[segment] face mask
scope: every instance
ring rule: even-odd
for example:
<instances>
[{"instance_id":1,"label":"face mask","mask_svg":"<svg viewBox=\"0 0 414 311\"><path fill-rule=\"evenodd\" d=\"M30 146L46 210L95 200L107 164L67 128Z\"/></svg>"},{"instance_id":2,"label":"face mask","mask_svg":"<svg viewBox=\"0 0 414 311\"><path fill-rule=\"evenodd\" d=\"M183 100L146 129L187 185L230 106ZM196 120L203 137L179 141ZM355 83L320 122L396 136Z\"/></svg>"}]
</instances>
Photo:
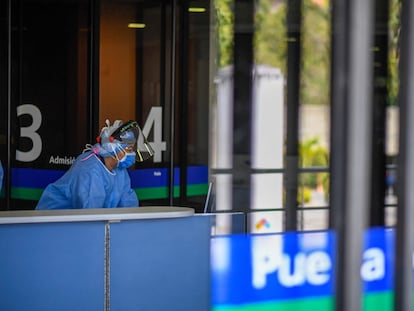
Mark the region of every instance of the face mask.
<instances>
[{"instance_id":1,"label":"face mask","mask_svg":"<svg viewBox=\"0 0 414 311\"><path fill-rule=\"evenodd\" d=\"M135 161L135 152L127 152L124 157L120 160L119 159L117 167L120 168L127 168L133 165Z\"/></svg>"}]
</instances>

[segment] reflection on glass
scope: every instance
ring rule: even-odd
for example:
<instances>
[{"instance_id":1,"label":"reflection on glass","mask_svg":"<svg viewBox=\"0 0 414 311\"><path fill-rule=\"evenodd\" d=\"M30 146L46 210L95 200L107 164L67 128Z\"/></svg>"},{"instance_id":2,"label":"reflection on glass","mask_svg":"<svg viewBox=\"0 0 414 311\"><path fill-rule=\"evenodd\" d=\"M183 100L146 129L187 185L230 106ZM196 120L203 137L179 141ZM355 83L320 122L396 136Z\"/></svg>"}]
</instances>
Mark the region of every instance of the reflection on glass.
<instances>
[{"instance_id":1,"label":"reflection on glass","mask_svg":"<svg viewBox=\"0 0 414 311\"><path fill-rule=\"evenodd\" d=\"M298 230L306 231L319 230L327 230L329 226L329 211L326 209L323 210L319 209L310 209L308 210L303 210L299 211L298 218Z\"/></svg>"}]
</instances>

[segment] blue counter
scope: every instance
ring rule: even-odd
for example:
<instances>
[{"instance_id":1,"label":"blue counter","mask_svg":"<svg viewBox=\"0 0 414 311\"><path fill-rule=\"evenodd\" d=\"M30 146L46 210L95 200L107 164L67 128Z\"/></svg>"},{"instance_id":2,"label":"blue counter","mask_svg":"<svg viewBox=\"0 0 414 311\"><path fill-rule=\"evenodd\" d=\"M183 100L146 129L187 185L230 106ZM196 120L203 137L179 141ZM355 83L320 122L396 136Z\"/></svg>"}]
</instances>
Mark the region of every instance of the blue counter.
<instances>
[{"instance_id":1,"label":"blue counter","mask_svg":"<svg viewBox=\"0 0 414 311\"><path fill-rule=\"evenodd\" d=\"M181 207L142 207L138 208L44 211L20 211L0 212L0 310L187 310L210 310L210 217L196 217L193 209Z\"/></svg>"}]
</instances>

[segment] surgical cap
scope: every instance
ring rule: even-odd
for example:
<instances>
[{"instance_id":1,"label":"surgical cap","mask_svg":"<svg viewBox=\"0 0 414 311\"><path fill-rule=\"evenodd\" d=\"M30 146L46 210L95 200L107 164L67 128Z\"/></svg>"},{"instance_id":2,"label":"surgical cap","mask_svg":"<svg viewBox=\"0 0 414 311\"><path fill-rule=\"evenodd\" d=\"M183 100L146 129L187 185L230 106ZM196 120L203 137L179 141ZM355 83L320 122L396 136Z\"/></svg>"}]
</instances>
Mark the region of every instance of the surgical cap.
<instances>
[{"instance_id":1,"label":"surgical cap","mask_svg":"<svg viewBox=\"0 0 414 311\"><path fill-rule=\"evenodd\" d=\"M112 126L107 118L106 125L101 130L100 134L97 139L98 143L93 146L97 150L97 154L103 157L113 156L121 150L127 146L127 144L122 142L119 140L114 138L112 135L123 123L121 120L115 120Z\"/></svg>"}]
</instances>

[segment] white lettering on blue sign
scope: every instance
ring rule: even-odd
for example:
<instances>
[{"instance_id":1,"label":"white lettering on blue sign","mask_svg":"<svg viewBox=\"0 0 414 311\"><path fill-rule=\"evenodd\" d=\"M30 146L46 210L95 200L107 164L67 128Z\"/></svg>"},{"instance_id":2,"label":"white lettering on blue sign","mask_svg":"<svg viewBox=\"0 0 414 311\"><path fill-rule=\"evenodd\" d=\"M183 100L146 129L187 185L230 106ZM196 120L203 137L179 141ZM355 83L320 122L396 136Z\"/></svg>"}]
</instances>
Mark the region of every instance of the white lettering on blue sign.
<instances>
[{"instance_id":1,"label":"white lettering on blue sign","mask_svg":"<svg viewBox=\"0 0 414 311\"><path fill-rule=\"evenodd\" d=\"M308 254L300 252L293 257L288 254L264 257L262 260L253 262L253 277L252 284L254 288L259 289L266 287L266 279L269 274L275 273L279 283L285 287L290 287L303 285L307 282L316 286L325 284L329 281L332 264L331 259L327 253L320 251L316 251Z\"/></svg>"},{"instance_id":2,"label":"white lettering on blue sign","mask_svg":"<svg viewBox=\"0 0 414 311\"><path fill-rule=\"evenodd\" d=\"M263 245L257 241L253 242L252 253L252 286L256 289L262 289L266 287L268 277L276 277L280 285L287 287L301 286L307 284L315 286L321 286L330 282L333 264L331 257L328 253L320 250L316 250L312 252L298 252L295 254L282 253L282 245L279 237L274 237L275 244L269 248L269 239L265 240ZM363 252L363 261L361 267L361 278L365 281L376 281L385 278L385 255L382 249L376 248L369 248Z\"/></svg>"},{"instance_id":3,"label":"white lettering on blue sign","mask_svg":"<svg viewBox=\"0 0 414 311\"><path fill-rule=\"evenodd\" d=\"M366 250L363 254L363 262L361 268L361 276L363 280L368 281L372 281L379 280L385 277L385 254L381 249L377 248L371 248Z\"/></svg>"},{"instance_id":4,"label":"white lettering on blue sign","mask_svg":"<svg viewBox=\"0 0 414 311\"><path fill-rule=\"evenodd\" d=\"M321 285L325 284L329 281L330 277L328 273L332 267L332 263L330 258L327 253L321 251L317 251L312 253L307 256L307 273L306 273L309 283L315 285Z\"/></svg>"}]
</instances>

